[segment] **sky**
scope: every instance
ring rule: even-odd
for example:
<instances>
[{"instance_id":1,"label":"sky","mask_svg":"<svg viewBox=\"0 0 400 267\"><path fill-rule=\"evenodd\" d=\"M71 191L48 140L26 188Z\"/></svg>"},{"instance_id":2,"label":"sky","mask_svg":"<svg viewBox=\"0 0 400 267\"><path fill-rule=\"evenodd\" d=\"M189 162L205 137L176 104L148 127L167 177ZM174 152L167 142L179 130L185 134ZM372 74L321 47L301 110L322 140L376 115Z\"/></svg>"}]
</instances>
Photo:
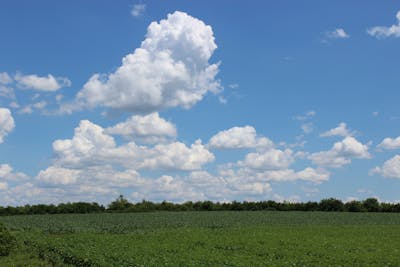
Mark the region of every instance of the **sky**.
<instances>
[{"instance_id":1,"label":"sky","mask_svg":"<svg viewBox=\"0 0 400 267\"><path fill-rule=\"evenodd\" d=\"M7 0L0 4L0 110L0 206L81 201L108 203L122 193L130 201L150 200L179 202L203 200L222 201L244 200L311 201L332 197L347 201L374 197L383 202L400 202L400 132L399 85L400 5L395 1L261 1L244 2L227 0L215 1L47 1Z\"/></svg>"}]
</instances>

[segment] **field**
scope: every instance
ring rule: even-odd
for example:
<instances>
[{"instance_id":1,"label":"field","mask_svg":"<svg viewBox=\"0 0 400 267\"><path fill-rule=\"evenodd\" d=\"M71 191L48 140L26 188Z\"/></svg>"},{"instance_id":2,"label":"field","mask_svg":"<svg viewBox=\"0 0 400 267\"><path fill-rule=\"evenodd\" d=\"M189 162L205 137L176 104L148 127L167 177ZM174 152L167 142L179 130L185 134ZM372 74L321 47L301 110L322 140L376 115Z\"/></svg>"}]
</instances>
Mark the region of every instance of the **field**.
<instances>
[{"instance_id":1,"label":"field","mask_svg":"<svg viewBox=\"0 0 400 267\"><path fill-rule=\"evenodd\" d=\"M91 214L5 216L0 218L15 234L21 251L30 251L31 266L106 266L400 266L400 214L375 213L293 212L243 212L175 212ZM19 266L4 264L22 256L15 253L8 257L0 258L0 266ZM44 260L41 264L38 258Z\"/></svg>"}]
</instances>

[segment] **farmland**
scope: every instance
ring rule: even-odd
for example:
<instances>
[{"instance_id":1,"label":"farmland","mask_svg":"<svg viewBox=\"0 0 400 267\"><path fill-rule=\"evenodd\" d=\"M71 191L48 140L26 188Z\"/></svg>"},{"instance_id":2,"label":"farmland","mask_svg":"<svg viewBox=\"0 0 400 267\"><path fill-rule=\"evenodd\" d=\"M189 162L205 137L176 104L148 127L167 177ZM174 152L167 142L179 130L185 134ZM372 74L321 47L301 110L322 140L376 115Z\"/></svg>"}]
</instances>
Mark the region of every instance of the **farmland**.
<instances>
[{"instance_id":1,"label":"farmland","mask_svg":"<svg viewBox=\"0 0 400 267\"><path fill-rule=\"evenodd\" d=\"M20 249L28 249L35 255L57 266L400 266L400 214L392 213L300 212L275 212L271 211L237 212L163 212L129 213L72 214L4 216L0 219L11 230L17 238Z\"/></svg>"}]
</instances>

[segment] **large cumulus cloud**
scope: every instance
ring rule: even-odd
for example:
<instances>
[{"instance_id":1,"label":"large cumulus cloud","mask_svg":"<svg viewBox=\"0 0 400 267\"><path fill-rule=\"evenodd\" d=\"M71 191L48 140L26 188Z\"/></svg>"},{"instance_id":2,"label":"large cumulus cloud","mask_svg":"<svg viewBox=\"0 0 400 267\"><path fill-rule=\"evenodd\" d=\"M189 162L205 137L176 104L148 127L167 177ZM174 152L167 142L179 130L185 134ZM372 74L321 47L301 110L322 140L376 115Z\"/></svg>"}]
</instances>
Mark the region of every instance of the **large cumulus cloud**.
<instances>
[{"instance_id":1,"label":"large cumulus cloud","mask_svg":"<svg viewBox=\"0 0 400 267\"><path fill-rule=\"evenodd\" d=\"M122 64L115 72L108 74L94 74L78 93L74 104L62 106L62 111L67 112L77 109L89 107L93 108L99 106L136 112L150 112L172 107L178 107L189 108L202 99L207 92L218 92L221 87L216 78L218 71L218 64L210 64L209 61L217 46L215 42L212 28L202 21L182 12L177 11L159 22L153 22L149 25L145 39L139 48L135 49L133 53L126 55L122 60Z\"/></svg>"}]
</instances>

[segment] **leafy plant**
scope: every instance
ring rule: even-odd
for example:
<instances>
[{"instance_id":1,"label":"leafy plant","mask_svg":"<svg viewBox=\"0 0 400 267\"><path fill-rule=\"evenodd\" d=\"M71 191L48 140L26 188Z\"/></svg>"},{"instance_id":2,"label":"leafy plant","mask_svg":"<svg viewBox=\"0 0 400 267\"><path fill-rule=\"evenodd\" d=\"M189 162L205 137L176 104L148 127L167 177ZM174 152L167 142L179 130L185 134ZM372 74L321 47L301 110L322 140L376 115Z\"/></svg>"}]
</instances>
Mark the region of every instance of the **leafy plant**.
<instances>
[{"instance_id":1,"label":"leafy plant","mask_svg":"<svg viewBox=\"0 0 400 267\"><path fill-rule=\"evenodd\" d=\"M8 256L11 250L15 244L16 241L15 238L8 230L4 225L0 223L0 256Z\"/></svg>"}]
</instances>

